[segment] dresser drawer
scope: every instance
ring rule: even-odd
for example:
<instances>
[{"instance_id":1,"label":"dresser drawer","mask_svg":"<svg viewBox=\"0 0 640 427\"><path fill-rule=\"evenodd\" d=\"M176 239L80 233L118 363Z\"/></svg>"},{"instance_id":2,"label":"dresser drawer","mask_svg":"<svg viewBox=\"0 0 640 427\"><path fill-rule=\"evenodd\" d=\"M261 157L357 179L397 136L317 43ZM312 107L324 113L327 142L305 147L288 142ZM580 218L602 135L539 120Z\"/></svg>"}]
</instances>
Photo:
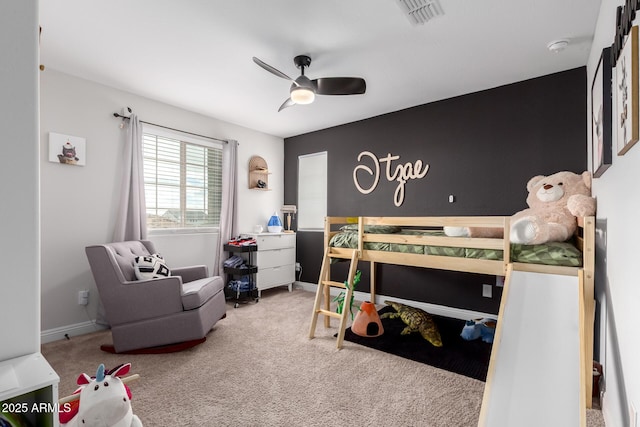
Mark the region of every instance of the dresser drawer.
<instances>
[{"instance_id":1,"label":"dresser drawer","mask_svg":"<svg viewBox=\"0 0 640 427\"><path fill-rule=\"evenodd\" d=\"M260 269L285 265L295 264L295 257L296 253L294 248L275 249L269 250L263 250L258 246L260 250L254 254L256 264Z\"/></svg>"},{"instance_id":2,"label":"dresser drawer","mask_svg":"<svg viewBox=\"0 0 640 427\"><path fill-rule=\"evenodd\" d=\"M295 248L296 238L295 234L291 233L291 234L261 234L255 235L259 251L265 250L287 248Z\"/></svg>"},{"instance_id":3,"label":"dresser drawer","mask_svg":"<svg viewBox=\"0 0 640 427\"><path fill-rule=\"evenodd\" d=\"M259 269L257 275L257 285L258 289L265 289L276 286L287 285L295 281L295 268L293 264L290 265Z\"/></svg>"}]
</instances>

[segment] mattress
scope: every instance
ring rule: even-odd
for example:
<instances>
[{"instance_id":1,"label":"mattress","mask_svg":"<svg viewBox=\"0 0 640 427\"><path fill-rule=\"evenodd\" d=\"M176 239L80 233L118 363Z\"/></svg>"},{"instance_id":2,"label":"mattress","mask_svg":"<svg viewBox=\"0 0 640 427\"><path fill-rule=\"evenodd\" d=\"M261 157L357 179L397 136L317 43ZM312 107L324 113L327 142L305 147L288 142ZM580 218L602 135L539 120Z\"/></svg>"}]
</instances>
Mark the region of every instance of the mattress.
<instances>
[{"instance_id":1,"label":"mattress","mask_svg":"<svg viewBox=\"0 0 640 427\"><path fill-rule=\"evenodd\" d=\"M533 245L511 244L511 261L516 262L559 266L582 267L582 252L569 242L552 242L547 244ZM363 246L364 250L370 250L455 257L494 260L503 260L503 250L469 248L449 247L425 245L403 244L371 242L365 242ZM340 248L358 248L358 239L357 224L343 226L340 232L334 235L330 241L330 246ZM384 226L365 226L365 233L440 236L445 237L444 232L437 230L422 230L402 229L398 227Z\"/></svg>"}]
</instances>

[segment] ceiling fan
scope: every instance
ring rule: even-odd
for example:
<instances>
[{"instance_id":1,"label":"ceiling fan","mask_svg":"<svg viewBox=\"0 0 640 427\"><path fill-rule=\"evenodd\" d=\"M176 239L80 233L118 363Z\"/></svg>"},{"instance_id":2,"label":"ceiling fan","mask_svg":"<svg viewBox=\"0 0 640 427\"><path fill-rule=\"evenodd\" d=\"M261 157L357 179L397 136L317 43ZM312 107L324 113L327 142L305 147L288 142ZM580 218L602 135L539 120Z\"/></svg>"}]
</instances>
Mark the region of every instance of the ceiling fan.
<instances>
[{"instance_id":1,"label":"ceiling fan","mask_svg":"<svg viewBox=\"0 0 640 427\"><path fill-rule=\"evenodd\" d=\"M328 77L311 80L304 75L305 67L309 67L311 63L311 57L304 55L299 55L294 58L294 63L297 68L301 69L301 75L294 80L284 73L253 56L253 61L259 66L277 76L292 82L290 90L290 96L280 107L278 111L297 104L303 105L312 103L315 99L315 95L347 95L364 94L366 90L366 83L364 79L353 77Z\"/></svg>"}]
</instances>

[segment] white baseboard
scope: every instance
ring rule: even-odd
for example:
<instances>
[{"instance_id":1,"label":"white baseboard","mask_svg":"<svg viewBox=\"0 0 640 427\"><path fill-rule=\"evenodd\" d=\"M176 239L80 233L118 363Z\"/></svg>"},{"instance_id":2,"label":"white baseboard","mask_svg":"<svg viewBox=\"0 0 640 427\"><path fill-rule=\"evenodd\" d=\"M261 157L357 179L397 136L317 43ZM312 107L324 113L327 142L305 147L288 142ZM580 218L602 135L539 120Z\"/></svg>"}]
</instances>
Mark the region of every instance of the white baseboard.
<instances>
[{"instance_id":1,"label":"white baseboard","mask_svg":"<svg viewBox=\"0 0 640 427\"><path fill-rule=\"evenodd\" d=\"M464 320L478 319L488 317L497 319L497 314L491 314L475 311L415 301L382 295L376 295L375 304L384 304L385 300L397 302L415 307L423 310L431 314ZM317 289L317 284L297 281L294 285L298 288L315 293ZM355 291L354 293L356 301L370 301L370 294L365 292ZM341 290L337 288L331 288L331 295L338 295Z\"/></svg>"},{"instance_id":2,"label":"white baseboard","mask_svg":"<svg viewBox=\"0 0 640 427\"><path fill-rule=\"evenodd\" d=\"M43 344L63 339L74 336L82 335L101 330L107 329L106 326L95 323L95 321L85 321L85 322L74 324L42 331L41 334L41 343Z\"/></svg>"}]
</instances>

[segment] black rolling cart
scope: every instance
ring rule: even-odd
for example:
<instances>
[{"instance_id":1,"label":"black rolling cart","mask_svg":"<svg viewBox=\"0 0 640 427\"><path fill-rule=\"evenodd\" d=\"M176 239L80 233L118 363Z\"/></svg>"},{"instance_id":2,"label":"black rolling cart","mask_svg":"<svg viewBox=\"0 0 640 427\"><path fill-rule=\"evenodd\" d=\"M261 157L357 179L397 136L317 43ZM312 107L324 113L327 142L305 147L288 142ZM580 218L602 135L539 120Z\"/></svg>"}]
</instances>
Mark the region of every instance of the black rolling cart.
<instances>
[{"instance_id":1,"label":"black rolling cart","mask_svg":"<svg viewBox=\"0 0 640 427\"><path fill-rule=\"evenodd\" d=\"M224 266L223 270L227 277L225 289L225 295L228 300L235 301L234 308L238 307L240 303L247 303L253 301L257 303L259 300L255 277L258 270L253 261L253 253L257 251L257 244L243 245L224 244L224 250L232 255L239 253L248 253L248 258L243 267L232 267Z\"/></svg>"}]
</instances>

